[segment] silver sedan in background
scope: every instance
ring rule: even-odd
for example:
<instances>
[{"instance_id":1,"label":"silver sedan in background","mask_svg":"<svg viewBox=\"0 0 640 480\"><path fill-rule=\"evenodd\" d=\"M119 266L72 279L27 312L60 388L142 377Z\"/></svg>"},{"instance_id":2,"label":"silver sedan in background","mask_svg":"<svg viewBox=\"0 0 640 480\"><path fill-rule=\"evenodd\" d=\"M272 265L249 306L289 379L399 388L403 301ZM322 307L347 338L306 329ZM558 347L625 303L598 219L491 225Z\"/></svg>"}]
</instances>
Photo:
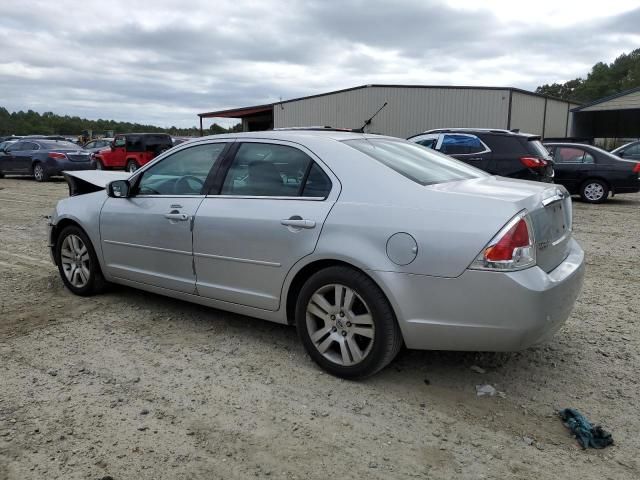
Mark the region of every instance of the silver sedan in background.
<instances>
[{"instance_id":1,"label":"silver sedan in background","mask_svg":"<svg viewBox=\"0 0 640 480\"><path fill-rule=\"evenodd\" d=\"M68 289L77 295L92 295L111 282L280 323L295 324L306 351L321 367L338 376L356 378L373 374L391 362L403 344L413 349L508 351L522 349L550 337L569 316L583 281L584 253L572 237L572 204L564 187L492 176L425 147L396 138L339 131L283 130L206 137L177 146L134 173L89 171L67 173L71 196L59 202L51 218L50 241L52 256Z\"/></svg>"}]
</instances>

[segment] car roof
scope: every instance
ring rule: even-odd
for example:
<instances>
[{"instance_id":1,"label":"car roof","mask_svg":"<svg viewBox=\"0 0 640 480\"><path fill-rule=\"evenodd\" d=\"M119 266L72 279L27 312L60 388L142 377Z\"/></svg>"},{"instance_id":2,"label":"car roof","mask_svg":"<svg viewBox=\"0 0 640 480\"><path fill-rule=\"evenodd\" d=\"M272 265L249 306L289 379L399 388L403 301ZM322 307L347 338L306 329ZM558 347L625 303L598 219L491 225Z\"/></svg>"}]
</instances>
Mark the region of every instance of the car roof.
<instances>
[{"instance_id":1,"label":"car roof","mask_svg":"<svg viewBox=\"0 0 640 480\"><path fill-rule=\"evenodd\" d=\"M523 136L530 138L533 137L539 137L539 135L523 132L522 132L517 129L512 130L492 128L457 127L445 128L431 129L415 135L408 138L413 138L419 135L442 133L489 133L502 135Z\"/></svg>"},{"instance_id":2,"label":"car roof","mask_svg":"<svg viewBox=\"0 0 640 480\"><path fill-rule=\"evenodd\" d=\"M369 138L367 139L381 138L390 139L402 142L401 138L376 134L372 134L333 129L279 129L276 130L222 134L213 135L202 137L197 137L193 140L229 138L266 139L291 141L297 142L310 137L331 140L340 141Z\"/></svg>"}]
</instances>

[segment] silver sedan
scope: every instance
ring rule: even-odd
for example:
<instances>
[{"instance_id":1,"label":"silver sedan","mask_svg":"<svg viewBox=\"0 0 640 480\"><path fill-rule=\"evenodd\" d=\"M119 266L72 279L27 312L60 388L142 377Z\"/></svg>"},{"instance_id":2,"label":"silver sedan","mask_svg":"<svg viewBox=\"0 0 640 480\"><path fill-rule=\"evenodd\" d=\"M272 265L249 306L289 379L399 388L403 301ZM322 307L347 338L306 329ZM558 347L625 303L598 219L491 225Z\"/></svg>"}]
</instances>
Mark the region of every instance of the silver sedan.
<instances>
[{"instance_id":1,"label":"silver sedan","mask_svg":"<svg viewBox=\"0 0 640 480\"><path fill-rule=\"evenodd\" d=\"M111 282L297 327L304 348L321 367L338 376L353 378L374 374L392 361L402 345L414 349L506 351L522 349L552 336L569 316L582 284L585 254L573 238L571 201L564 187L492 176L432 150L396 138L339 131L287 130L206 137L177 146L134 173L93 171L67 173L71 196L60 201L51 217L50 242L52 256L69 291L79 295L94 295Z\"/></svg>"}]
</instances>

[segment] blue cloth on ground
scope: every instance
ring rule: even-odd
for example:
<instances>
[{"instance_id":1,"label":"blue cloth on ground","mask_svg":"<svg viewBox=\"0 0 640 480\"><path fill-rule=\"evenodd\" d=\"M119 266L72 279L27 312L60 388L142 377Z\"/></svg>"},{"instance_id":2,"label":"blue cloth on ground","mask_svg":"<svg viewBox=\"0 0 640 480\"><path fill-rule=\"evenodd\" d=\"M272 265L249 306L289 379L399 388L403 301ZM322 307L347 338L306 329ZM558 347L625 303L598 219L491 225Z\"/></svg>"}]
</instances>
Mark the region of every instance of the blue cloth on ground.
<instances>
[{"instance_id":1,"label":"blue cloth on ground","mask_svg":"<svg viewBox=\"0 0 640 480\"><path fill-rule=\"evenodd\" d=\"M602 427L597 425L595 427L588 421L586 417L577 410L570 408L565 408L559 412L560 417L565 425L573 434L583 449L590 447L592 448L601 449L613 444L613 439L610 433L602 429Z\"/></svg>"}]
</instances>

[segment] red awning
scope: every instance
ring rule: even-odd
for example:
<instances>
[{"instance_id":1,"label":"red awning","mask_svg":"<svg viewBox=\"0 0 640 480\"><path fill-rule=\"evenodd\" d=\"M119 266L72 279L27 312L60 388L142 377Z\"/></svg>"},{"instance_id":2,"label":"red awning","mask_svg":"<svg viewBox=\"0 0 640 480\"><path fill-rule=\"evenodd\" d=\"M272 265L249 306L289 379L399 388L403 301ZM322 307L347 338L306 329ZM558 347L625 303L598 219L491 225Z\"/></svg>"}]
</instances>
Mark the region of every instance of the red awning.
<instances>
[{"instance_id":1,"label":"red awning","mask_svg":"<svg viewBox=\"0 0 640 480\"><path fill-rule=\"evenodd\" d=\"M242 118L253 115L263 113L269 113L273 111L273 103L268 105L254 106L250 107L246 107L235 109L216 111L212 112L200 113L197 115L202 118L211 118L215 117L228 118Z\"/></svg>"}]
</instances>

